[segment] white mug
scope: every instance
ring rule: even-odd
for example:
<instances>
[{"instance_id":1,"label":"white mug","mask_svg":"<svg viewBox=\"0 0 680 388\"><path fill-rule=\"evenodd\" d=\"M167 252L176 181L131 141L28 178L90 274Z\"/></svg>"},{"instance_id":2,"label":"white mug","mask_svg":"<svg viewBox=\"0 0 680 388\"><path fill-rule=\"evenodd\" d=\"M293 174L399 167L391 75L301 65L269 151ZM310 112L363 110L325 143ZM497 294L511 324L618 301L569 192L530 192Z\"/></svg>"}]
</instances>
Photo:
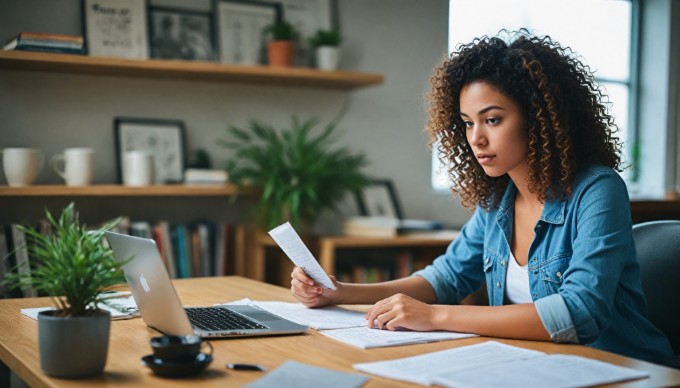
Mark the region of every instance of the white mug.
<instances>
[{"instance_id":1,"label":"white mug","mask_svg":"<svg viewBox=\"0 0 680 388\"><path fill-rule=\"evenodd\" d=\"M42 152L36 149L28 148L5 148L2 152L3 168L6 179L10 187L19 187L32 185L37 175L43 167L44 159Z\"/></svg>"},{"instance_id":2,"label":"white mug","mask_svg":"<svg viewBox=\"0 0 680 388\"><path fill-rule=\"evenodd\" d=\"M84 186L92 183L94 168L94 151L90 148L68 148L61 154L54 155L50 161L50 164L53 170L64 179L67 186Z\"/></svg>"},{"instance_id":3,"label":"white mug","mask_svg":"<svg viewBox=\"0 0 680 388\"><path fill-rule=\"evenodd\" d=\"M123 162L123 184L127 186L144 186L151 185L154 181L154 162L153 155L144 151L129 151L124 153Z\"/></svg>"}]
</instances>

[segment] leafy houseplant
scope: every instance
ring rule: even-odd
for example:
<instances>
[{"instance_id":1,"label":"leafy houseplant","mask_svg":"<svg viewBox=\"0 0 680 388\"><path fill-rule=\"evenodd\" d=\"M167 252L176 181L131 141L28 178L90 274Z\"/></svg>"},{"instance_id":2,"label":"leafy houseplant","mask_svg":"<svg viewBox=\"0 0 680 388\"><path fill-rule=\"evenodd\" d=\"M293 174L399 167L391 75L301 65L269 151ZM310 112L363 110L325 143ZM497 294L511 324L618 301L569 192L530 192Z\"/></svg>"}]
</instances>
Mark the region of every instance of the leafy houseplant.
<instances>
[{"instance_id":1,"label":"leafy houseplant","mask_svg":"<svg viewBox=\"0 0 680 388\"><path fill-rule=\"evenodd\" d=\"M346 148L331 148L332 144L336 141L335 124L330 124L317 133L313 131L318 122L316 119L301 121L294 116L291 128L277 131L270 125L254 121L244 130L233 126L227 129L228 138L219 140L220 145L236 151L235 155L227 161L227 169L231 177L241 186L252 185L261 187L263 192L257 207L260 222L263 227L270 229L287 220L296 228L304 228L312 225L322 211L335 208L345 194L362 189L369 181L361 170L367 163L365 156L360 153L353 153Z\"/></svg>"},{"instance_id":2,"label":"leafy houseplant","mask_svg":"<svg viewBox=\"0 0 680 388\"><path fill-rule=\"evenodd\" d=\"M110 312L96 308L98 302L102 301L102 293L112 286L125 282L121 269L122 264L113 257L111 250L103 245L104 231L111 229L118 220L110 222L100 229L89 231L85 225L80 223L74 212L74 204L70 203L56 220L46 209L47 220L52 230L52 234L42 234L37 230L30 227L20 227L27 237L28 244L24 247L35 261L29 271L15 271L7 275L7 284L13 287L31 287L41 294L52 297L57 309L41 312L38 316L38 327L41 367L46 374L57 377L82 377L100 374L105 367L110 329Z\"/></svg>"},{"instance_id":3,"label":"leafy houseplant","mask_svg":"<svg viewBox=\"0 0 680 388\"><path fill-rule=\"evenodd\" d=\"M338 28L334 29L328 30L318 30L312 38L310 38L310 44L315 50L317 67L322 70L329 71L334 71L338 68L340 53L339 46L342 41L342 37Z\"/></svg>"},{"instance_id":4,"label":"leafy houseplant","mask_svg":"<svg viewBox=\"0 0 680 388\"><path fill-rule=\"evenodd\" d=\"M295 57L296 43L299 38L299 34L295 27L290 22L284 21L278 21L266 26L263 31L264 35L269 37L270 40L267 47L269 63L272 66L288 67L293 66Z\"/></svg>"}]
</instances>

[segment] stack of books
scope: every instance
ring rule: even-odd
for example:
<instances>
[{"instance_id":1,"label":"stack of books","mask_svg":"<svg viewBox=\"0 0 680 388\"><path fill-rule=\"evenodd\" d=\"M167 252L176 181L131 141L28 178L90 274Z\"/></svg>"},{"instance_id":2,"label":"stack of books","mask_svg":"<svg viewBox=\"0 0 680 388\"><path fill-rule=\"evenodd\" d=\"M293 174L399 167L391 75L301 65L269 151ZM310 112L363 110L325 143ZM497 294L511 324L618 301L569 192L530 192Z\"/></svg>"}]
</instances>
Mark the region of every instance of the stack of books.
<instances>
[{"instance_id":1,"label":"stack of books","mask_svg":"<svg viewBox=\"0 0 680 388\"><path fill-rule=\"evenodd\" d=\"M209 185L226 184L228 181L228 175L225 170L213 169L186 169L185 172L185 184L192 185L199 185L204 184Z\"/></svg>"},{"instance_id":2,"label":"stack of books","mask_svg":"<svg viewBox=\"0 0 680 388\"><path fill-rule=\"evenodd\" d=\"M58 53L81 55L85 55L84 41L83 37L79 35L53 34L30 32L22 32L12 38L4 45L3 50L8 51L13 50L34 51Z\"/></svg>"},{"instance_id":3,"label":"stack of books","mask_svg":"<svg viewBox=\"0 0 680 388\"><path fill-rule=\"evenodd\" d=\"M399 219L387 217L373 217L360 216L356 217L349 217L344 220L343 229L344 234L348 236L367 237L393 237L404 234L413 234L426 233L434 231L438 231L443 228L440 222L428 220L404 219Z\"/></svg>"}]
</instances>

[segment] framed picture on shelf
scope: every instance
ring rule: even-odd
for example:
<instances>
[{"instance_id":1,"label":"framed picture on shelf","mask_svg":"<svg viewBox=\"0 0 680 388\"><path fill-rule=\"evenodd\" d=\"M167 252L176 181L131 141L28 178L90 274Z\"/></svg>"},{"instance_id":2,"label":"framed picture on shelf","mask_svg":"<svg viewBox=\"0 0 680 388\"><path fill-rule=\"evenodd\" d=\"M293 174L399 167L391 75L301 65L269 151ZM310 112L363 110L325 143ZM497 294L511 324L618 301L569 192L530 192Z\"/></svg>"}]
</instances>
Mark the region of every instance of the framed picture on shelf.
<instances>
[{"instance_id":1,"label":"framed picture on shelf","mask_svg":"<svg viewBox=\"0 0 680 388\"><path fill-rule=\"evenodd\" d=\"M185 166L185 126L183 121L177 120L130 118L119 117L114 119L114 125L117 165L118 182L122 182L122 166L125 153L129 151L145 151L153 155L154 175L155 183L161 184L166 183L182 183Z\"/></svg>"},{"instance_id":2,"label":"framed picture on shelf","mask_svg":"<svg viewBox=\"0 0 680 388\"><path fill-rule=\"evenodd\" d=\"M133 59L148 59L148 54L146 0L83 0L84 35L89 55L94 56L119 57Z\"/></svg>"},{"instance_id":3,"label":"framed picture on shelf","mask_svg":"<svg viewBox=\"0 0 680 388\"><path fill-rule=\"evenodd\" d=\"M397 195L391 180L372 180L370 184L364 188L361 192L356 193L357 204L361 215L371 217L385 217L399 219L403 218Z\"/></svg>"},{"instance_id":4,"label":"framed picture on shelf","mask_svg":"<svg viewBox=\"0 0 680 388\"><path fill-rule=\"evenodd\" d=\"M281 5L277 3L254 1L230 0L215 0L214 7L220 62L234 64L254 65L264 63L266 55L263 29L271 23L282 20L283 15Z\"/></svg>"},{"instance_id":5,"label":"framed picture on shelf","mask_svg":"<svg viewBox=\"0 0 680 388\"><path fill-rule=\"evenodd\" d=\"M179 8L160 6L155 6L153 2L149 4L149 39L151 58L209 61L214 59L214 47L213 40L214 34L212 13L208 10Z\"/></svg>"}]
</instances>

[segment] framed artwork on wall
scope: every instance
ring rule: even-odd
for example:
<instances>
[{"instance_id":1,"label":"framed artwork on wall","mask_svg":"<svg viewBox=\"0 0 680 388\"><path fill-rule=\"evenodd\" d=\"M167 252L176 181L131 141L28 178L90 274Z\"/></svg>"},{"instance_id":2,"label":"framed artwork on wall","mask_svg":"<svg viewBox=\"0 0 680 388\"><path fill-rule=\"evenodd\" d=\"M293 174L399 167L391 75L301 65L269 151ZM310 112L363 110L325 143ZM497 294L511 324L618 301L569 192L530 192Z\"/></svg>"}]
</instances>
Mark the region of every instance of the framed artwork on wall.
<instances>
[{"instance_id":1,"label":"framed artwork on wall","mask_svg":"<svg viewBox=\"0 0 680 388\"><path fill-rule=\"evenodd\" d=\"M216 41L218 42L220 62L225 63L251 65L264 63L266 53L263 32L264 27L282 19L282 9L280 3L275 3L256 1L224 0L215 0L214 8L216 24Z\"/></svg>"},{"instance_id":2,"label":"framed artwork on wall","mask_svg":"<svg viewBox=\"0 0 680 388\"><path fill-rule=\"evenodd\" d=\"M147 26L147 5L145 0L83 0L83 14L85 30L84 34L89 55L96 56L119 57L133 59L148 59Z\"/></svg>"},{"instance_id":3,"label":"framed artwork on wall","mask_svg":"<svg viewBox=\"0 0 680 388\"><path fill-rule=\"evenodd\" d=\"M114 119L114 127L118 178L118 182L122 182L122 163L125 153L129 151L145 151L153 155L155 184L172 183L182 183L185 166L185 126L183 121L174 120L132 118L118 117Z\"/></svg>"},{"instance_id":4,"label":"framed artwork on wall","mask_svg":"<svg viewBox=\"0 0 680 388\"><path fill-rule=\"evenodd\" d=\"M162 59L174 59L208 61L213 60L215 51L213 40L214 35L212 14L208 11L156 6L149 4L149 41L151 57Z\"/></svg>"},{"instance_id":5,"label":"framed artwork on wall","mask_svg":"<svg viewBox=\"0 0 680 388\"><path fill-rule=\"evenodd\" d=\"M372 180L370 184L364 188L361 192L356 193L357 204L361 215L371 217L384 217L398 219L402 219L402 214L397 195L391 180Z\"/></svg>"}]
</instances>

